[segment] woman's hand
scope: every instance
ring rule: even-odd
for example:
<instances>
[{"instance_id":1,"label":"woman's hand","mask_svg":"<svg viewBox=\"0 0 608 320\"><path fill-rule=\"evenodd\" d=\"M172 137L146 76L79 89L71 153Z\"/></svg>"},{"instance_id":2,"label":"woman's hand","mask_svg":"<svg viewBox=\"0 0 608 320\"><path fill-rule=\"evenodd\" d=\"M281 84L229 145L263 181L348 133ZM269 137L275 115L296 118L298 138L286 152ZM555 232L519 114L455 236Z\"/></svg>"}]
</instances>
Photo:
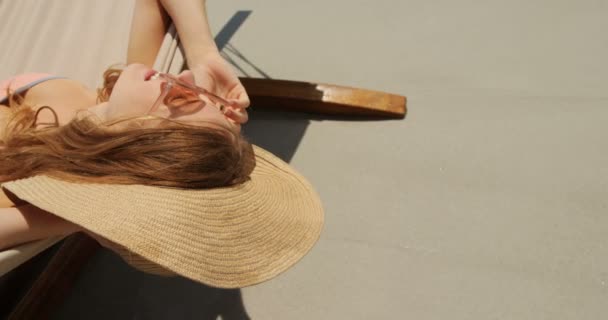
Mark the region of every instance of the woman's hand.
<instances>
[{"instance_id":1,"label":"woman's hand","mask_svg":"<svg viewBox=\"0 0 608 320\"><path fill-rule=\"evenodd\" d=\"M201 87L231 102L226 108L225 116L237 125L246 124L248 117L246 109L250 103L249 97L237 76L229 64L220 54L212 36L207 17L206 4L204 0L160 0L161 5L174 22L185 52L187 62L190 69L194 74L196 85Z\"/></svg>"},{"instance_id":2,"label":"woman's hand","mask_svg":"<svg viewBox=\"0 0 608 320\"><path fill-rule=\"evenodd\" d=\"M227 100L231 104L226 107L225 115L231 120L240 126L248 121L248 116L246 108L249 106L250 102L248 95L236 74L227 61L217 52L212 52L208 54L195 65L190 65L190 69L194 74L196 85L205 89Z\"/></svg>"}]
</instances>

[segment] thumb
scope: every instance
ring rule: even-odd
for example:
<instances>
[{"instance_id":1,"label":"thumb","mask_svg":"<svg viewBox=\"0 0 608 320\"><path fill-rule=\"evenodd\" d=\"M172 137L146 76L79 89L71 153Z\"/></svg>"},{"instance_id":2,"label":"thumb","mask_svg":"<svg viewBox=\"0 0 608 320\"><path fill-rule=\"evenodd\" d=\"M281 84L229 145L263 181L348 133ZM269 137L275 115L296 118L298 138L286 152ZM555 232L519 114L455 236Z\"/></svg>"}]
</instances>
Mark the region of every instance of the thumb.
<instances>
[{"instance_id":1,"label":"thumb","mask_svg":"<svg viewBox=\"0 0 608 320\"><path fill-rule=\"evenodd\" d=\"M231 105L241 109L244 109L250 106L250 100L248 95L246 91L243 89L237 96L235 99L230 99L229 102L231 102Z\"/></svg>"}]
</instances>

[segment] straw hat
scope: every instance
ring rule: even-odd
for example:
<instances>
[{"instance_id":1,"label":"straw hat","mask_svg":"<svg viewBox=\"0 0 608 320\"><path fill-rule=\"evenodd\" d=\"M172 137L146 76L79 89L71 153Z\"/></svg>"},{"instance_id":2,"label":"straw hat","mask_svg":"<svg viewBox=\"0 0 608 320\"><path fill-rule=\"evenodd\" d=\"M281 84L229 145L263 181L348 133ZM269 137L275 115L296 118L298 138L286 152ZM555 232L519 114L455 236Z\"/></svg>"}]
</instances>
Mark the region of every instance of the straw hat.
<instances>
[{"instance_id":1,"label":"straw hat","mask_svg":"<svg viewBox=\"0 0 608 320\"><path fill-rule=\"evenodd\" d=\"M166 275L174 273L211 286L225 288L237 288L253 285L273 278L293 265L310 250L319 237L323 223L323 210L318 196L308 182L288 165L267 151L255 146L256 166L249 181L232 187L197 190L190 190L137 185L117 185L70 183L46 176L39 176L3 183L4 187L21 199L87 229L105 246L120 254L127 262L142 271Z\"/></svg>"}]
</instances>

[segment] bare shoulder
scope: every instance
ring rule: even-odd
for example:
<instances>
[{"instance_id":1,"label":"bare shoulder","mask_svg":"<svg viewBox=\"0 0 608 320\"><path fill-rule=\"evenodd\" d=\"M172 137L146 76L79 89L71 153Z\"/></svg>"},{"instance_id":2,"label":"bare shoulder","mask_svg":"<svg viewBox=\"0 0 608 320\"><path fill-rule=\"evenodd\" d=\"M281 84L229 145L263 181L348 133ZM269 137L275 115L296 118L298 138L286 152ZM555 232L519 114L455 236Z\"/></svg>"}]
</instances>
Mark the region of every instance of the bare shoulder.
<instances>
[{"instance_id":1,"label":"bare shoulder","mask_svg":"<svg viewBox=\"0 0 608 320\"><path fill-rule=\"evenodd\" d=\"M80 82L75 80L59 78L60 79L53 79L39 84L28 90L24 103L31 105L49 105L53 104L71 107L80 107L87 106L90 104L94 104L96 99L96 92Z\"/></svg>"},{"instance_id":2,"label":"bare shoulder","mask_svg":"<svg viewBox=\"0 0 608 320\"><path fill-rule=\"evenodd\" d=\"M57 114L60 124L64 124L68 122L73 118L77 111L88 108L96 103L96 91L87 87L83 84L77 81L69 79L53 79L39 84L34 87L29 89L25 97L24 103L31 106L50 106ZM42 122L53 122L53 116L49 113L43 112L40 116Z\"/></svg>"}]
</instances>

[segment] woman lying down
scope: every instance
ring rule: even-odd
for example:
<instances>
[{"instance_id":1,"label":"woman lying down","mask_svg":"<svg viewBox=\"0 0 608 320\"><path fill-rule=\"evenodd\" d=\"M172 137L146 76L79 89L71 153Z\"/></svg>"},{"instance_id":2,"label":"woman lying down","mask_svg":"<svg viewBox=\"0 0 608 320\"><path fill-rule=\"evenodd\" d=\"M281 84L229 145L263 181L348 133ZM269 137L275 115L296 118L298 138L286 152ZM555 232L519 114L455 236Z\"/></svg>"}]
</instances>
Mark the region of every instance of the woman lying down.
<instances>
[{"instance_id":1,"label":"woman lying down","mask_svg":"<svg viewBox=\"0 0 608 320\"><path fill-rule=\"evenodd\" d=\"M103 76L103 87L96 92L73 80L45 74L19 75L0 84L0 231L0 250L47 237L84 232L119 254L130 264L144 271L164 275L180 275L212 286L231 288L248 286L267 280L286 270L304 256L318 239L323 222L323 211L317 194L304 178L271 153L249 143L239 131L248 120L249 98L238 78L219 53L209 30L204 1L138 0L134 13L125 69L108 69ZM183 45L190 70L174 75L160 73L151 68L170 20L174 22Z\"/></svg>"}]
</instances>

